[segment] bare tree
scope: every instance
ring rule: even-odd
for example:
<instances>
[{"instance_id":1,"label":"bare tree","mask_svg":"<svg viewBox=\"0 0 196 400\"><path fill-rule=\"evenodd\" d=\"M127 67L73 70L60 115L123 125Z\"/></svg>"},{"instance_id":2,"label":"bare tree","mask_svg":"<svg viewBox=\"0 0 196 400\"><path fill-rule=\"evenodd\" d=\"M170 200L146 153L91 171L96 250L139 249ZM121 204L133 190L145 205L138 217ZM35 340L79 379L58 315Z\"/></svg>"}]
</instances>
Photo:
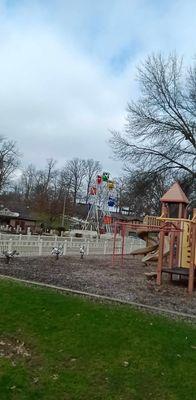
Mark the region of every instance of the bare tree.
<instances>
[{"instance_id":1,"label":"bare tree","mask_svg":"<svg viewBox=\"0 0 196 400\"><path fill-rule=\"evenodd\" d=\"M91 185L92 185L101 169L101 165L99 161L96 161L92 159L88 159L84 161L85 169L86 187L86 203L88 203L89 198L89 194Z\"/></svg>"},{"instance_id":2,"label":"bare tree","mask_svg":"<svg viewBox=\"0 0 196 400\"><path fill-rule=\"evenodd\" d=\"M141 89L141 97L135 102L131 102L128 106L127 124L124 134L113 131L111 142L114 151L117 157L129 162L131 161L132 165L140 169L155 171L182 170L196 178L196 170L195 166L196 162L196 64L192 68L184 72L182 60L175 55L170 55L166 60L160 55L154 55L147 58L138 70L138 79Z\"/></svg>"},{"instance_id":3,"label":"bare tree","mask_svg":"<svg viewBox=\"0 0 196 400\"><path fill-rule=\"evenodd\" d=\"M16 143L12 141L8 141L6 140L0 139L0 191L5 188L8 183L10 178L13 173L19 166L19 159L20 155L16 147Z\"/></svg>"},{"instance_id":4,"label":"bare tree","mask_svg":"<svg viewBox=\"0 0 196 400\"><path fill-rule=\"evenodd\" d=\"M36 169L34 165L32 163L25 168L23 170L21 178L20 186L22 190L23 196L24 194L24 199L28 201L31 197L35 188L36 180Z\"/></svg>"},{"instance_id":5,"label":"bare tree","mask_svg":"<svg viewBox=\"0 0 196 400\"><path fill-rule=\"evenodd\" d=\"M116 197L116 210L118 210L121 214L123 207L123 206L127 206L127 179L124 178L126 177L117 177L119 178L115 178Z\"/></svg>"},{"instance_id":6,"label":"bare tree","mask_svg":"<svg viewBox=\"0 0 196 400\"><path fill-rule=\"evenodd\" d=\"M73 202L75 205L83 185L84 178L86 173L85 166L85 161L81 159L77 158L75 158L67 162L66 167L67 171L70 176L71 180L71 188L73 196Z\"/></svg>"},{"instance_id":7,"label":"bare tree","mask_svg":"<svg viewBox=\"0 0 196 400\"><path fill-rule=\"evenodd\" d=\"M157 172L148 172L134 171L128 175L125 179L124 190L123 192L124 202L129 208L129 213L134 215L143 216L144 214L153 215L159 215L160 211L160 199L164 193L166 189L168 183L164 175Z\"/></svg>"},{"instance_id":8,"label":"bare tree","mask_svg":"<svg viewBox=\"0 0 196 400\"><path fill-rule=\"evenodd\" d=\"M51 158L46 160L46 167L43 169L37 170L36 173L36 177L35 192L46 198L48 198L50 190L52 186L54 177L56 173L55 167L56 163L56 161Z\"/></svg>"},{"instance_id":9,"label":"bare tree","mask_svg":"<svg viewBox=\"0 0 196 400\"><path fill-rule=\"evenodd\" d=\"M72 201L73 203L72 194L72 175L70 170L66 164L59 172L58 185L58 201L61 205L61 213L71 214L72 212ZM64 224L64 219L63 222Z\"/></svg>"},{"instance_id":10,"label":"bare tree","mask_svg":"<svg viewBox=\"0 0 196 400\"><path fill-rule=\"evenodd\" d=\"M48 191L52 184L53 184L53 180L55 176L56 172L55 168L56 162L57 161L52 158L48 159L47 160L47 164L44 173L44 192L46 195Z\"/></svg>"}]
</instances>

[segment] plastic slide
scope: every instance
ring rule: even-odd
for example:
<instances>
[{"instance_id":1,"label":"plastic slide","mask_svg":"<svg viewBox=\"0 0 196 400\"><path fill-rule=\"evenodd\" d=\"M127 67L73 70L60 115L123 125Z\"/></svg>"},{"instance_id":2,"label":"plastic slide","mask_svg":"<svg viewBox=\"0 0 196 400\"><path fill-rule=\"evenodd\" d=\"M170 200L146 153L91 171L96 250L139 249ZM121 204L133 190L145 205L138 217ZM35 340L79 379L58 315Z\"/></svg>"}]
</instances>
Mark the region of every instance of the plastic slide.
<instances>
[{"instance_id":1,"label":"plastic slide","mask_svg":"<svg viewBox=\"0 0 196 400\"><path fill-rule=\"evenodd\" d=\"M135 250L130 253L132 255L145 255L154 251L157 250L158 246L158 244L154 244L156 245L147 246L149 247L140 248Z\"/></svg>"},{"instance_id":2,"label":"plastic slide","mask_svg":"<svg viewBox=\"0 0 196 400\"><path fill-rule=\"evenodd\" d=\"M148 261L157 261L158 259L158 249L157 251L153 250L155 251L148 252L148 254L147 254L142 258L142 262L144 262L144 263ZM169 237L166 237L164 243L164 247L163 256L165 257L169 255L169 251L170 247L169 242Z\"/></svg>"},{"instance_id":3,"label":"plastic slide","mask_svg":"<svg viewBox=\"0 0 196 400\"><path fill-rule=\"evenodd\" d=\"M156 251L158 248L159 243L158 242L158 237L154 237L150 238L148 236L150 231L142 229L137 231L137 236L141 239L145 241L147 244L147 241L149 245L146 247L140 248L135 250L131 252L131 255L146 255L149 253Z\"/></svg>"},{"instance_id":4,"label":"plastic slide","mask_svg":"<svg viewBox=\"0 0 196 400\"><path fill-rule=\"evenodd\" d=\"M158 259L158 249L159 245L158 240L158 236L153 238L150 238L150 242L151 242L149 246L142 248L140 248L131 252L131 255L143 255L142 262L153 261L157 261ZM140 238L146 241L147 243L147 239L149 241L148 233L150 233L146 230L142 230L137 232L139 238ZM164 247L164 254L163 252L164 257L168 256L169 252L169 247L170 249L169 242L169 237L167 237L165 238Z\"/></svg>"}]
</instances>

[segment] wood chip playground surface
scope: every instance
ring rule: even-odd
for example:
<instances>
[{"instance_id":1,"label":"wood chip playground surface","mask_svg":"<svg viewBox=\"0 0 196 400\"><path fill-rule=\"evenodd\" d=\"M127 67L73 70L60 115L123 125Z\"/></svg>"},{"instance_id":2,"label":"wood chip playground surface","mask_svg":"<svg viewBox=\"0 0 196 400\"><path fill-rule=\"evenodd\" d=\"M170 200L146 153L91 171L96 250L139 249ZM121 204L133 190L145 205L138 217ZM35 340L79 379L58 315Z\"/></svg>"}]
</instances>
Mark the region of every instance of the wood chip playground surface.
<instances>
[{"instance_id":1,"label":"wood chip playground surface","mask_svg":"<svg viewBox=\"0 0 196 400\"><path fill-rule=\"evenodd\" d=\"M176 280L171 283L168 275L165 276L161 287L158 287L155 282L146 280L145 272L155 271L154 267L145 267L140 260L126 257L123 268L117 265L112 266L111 256L93 257L87 257L81 260L79 256L65 256L57 260L51 257L21 258L17 258L6 264L4 259L0 259L0 275L4 275L26 280L43 283L74 290L105 296L123 301L141 303L145 305L156 307L186 314L190 314L196 316L196 291L190 296L187 292L187 283L186 278L180 281Z\"/></svg>"}]
</instances>

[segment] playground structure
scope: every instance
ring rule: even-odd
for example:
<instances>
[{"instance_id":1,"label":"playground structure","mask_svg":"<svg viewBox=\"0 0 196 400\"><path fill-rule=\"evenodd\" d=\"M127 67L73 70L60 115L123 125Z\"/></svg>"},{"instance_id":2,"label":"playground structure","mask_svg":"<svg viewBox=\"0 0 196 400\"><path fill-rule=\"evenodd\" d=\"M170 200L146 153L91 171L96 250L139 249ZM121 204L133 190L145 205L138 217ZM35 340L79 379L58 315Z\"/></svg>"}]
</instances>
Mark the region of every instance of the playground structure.
<instances>
[{"instance_id":1,"label":"playground structure","mask_svg":"<svg viewBox=\"0 0 196 400\"><path fill-rule=\"evenodd\" d=\"M113 262L113 266L116 259L120 257L121 264L122 266L125 254L125 247L126 233L128 229L133 229L141 239L146 241L146 247L132 252L131 255L139 255L143 256L142 261L146 264L156 264L157 285L162 285L162 273L169 273L172 281L173 275L178 275L180 280L182 276L188 277L188 292L193 293L196 267L196 209L193 209L193 214L191 219L187 219L187 210L189 202L186 196L178 183L175 183L164 195L160 200L162 205L161 217L156 217L146 216L142 224L138 225L124 222L116 222L114 228ZM117 248L117 243L116 239L118 233L122 235L121 249Z\"/></svg>"}]
</instances>

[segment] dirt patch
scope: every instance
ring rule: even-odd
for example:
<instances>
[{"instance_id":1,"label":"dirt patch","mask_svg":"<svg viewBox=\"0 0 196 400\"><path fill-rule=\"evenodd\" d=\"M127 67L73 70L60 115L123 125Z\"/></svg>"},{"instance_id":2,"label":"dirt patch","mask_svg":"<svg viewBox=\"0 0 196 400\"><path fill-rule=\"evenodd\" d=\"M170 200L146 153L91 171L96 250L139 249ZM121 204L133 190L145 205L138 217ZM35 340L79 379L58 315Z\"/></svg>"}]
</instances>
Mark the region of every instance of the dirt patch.
<instances>
[{"instance_id":1,"label":"dirt patch","mask_svg":"<svg viewBox=\"0 0 196 400\"><path fill-rule=\"evenodd\" d=\"M31 358L31 354L29 349L25 346L24 342L18 341L20 340L14 339L0 338L0 358L4 358L11 359L12 362L16 362L18 360L22 358L27 358L27 359Z\"/></svg>"},{"instance_id":2,"label":"dirt patch","mask_svg":"<svg viewBox=\"0 0 196 400\"><path fill-rule=\"evenodd\" d=\"M116 266L112 267L111 257L107 256L103 257L88 257L82 260L78 257L69 256L61 257L57 262L53 257L19 258L12 260L10 264L6 264L2 258L0 261L0 274L3 274L19 278L51 284L68 288L117 298L122 300L139 302L145 304L164 308L185 313L196 315L196 291L190 296L187 292L187 280L176 280L171 283L168 275L164 276L163 285L159 288L155 282L146 280L145 272L154 271L154 267L144 267L140 260L127 257L123 267Z\"/></svg>"}]
</instances>

